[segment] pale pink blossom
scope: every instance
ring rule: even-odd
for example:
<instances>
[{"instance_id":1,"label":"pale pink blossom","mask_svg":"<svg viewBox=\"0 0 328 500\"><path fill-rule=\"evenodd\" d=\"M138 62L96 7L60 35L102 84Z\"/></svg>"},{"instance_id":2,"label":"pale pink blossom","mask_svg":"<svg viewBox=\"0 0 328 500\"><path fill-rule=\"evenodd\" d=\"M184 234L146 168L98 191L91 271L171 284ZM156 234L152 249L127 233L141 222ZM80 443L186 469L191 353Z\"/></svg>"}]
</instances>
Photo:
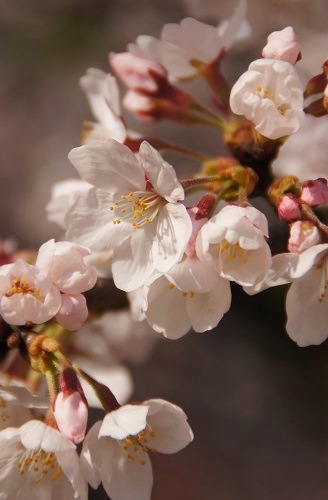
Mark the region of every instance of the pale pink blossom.
<instances>
[{"instance_id":1,"label":"pale pink blossom","mask_svg":"<svg viewBox=\"0 0 328 500\"><path fill-rule=\"evenodd\" d=\"M88 500L87 484L82 472L75 446L64 438L60 432L37 420L32 420L17 428L8 428L0 432L0 498L4 500L34 500L38 498L53 500L60 498L66 500L74 498L78 500Z\"/></svg>"},{"instance_id":2,"label":"pale pink blossom","mask_svg":"<svg viewBox=\"0 0 328 500\"><path fill-rule=\"evenodd\" d=\"M260 277L266 274L271 264L271 252L266 239L268 235L268 223L265 215L254 207L241 207L233 205L227 205L216 215L207 222L200 231L197 243L197 253L202 260L213 264L222 277L246 287L254 284Z\"/></svg>"},{"instance_id":3,"label":"pale pink blossom","mask_svg":"<svg viewBox=\"0 0 328 500\"><path fill-rule=\"evenodd\" d=\"M289 221L299 219L301 218L300 204L296 197L293 194L289 193L282 197L277 206L278 214L281 219Z\"/></svg>"},{"instance_id":4,"label":"pale pink blossom","mask_svg":"<svg viewBox=\"0 0 328 500\"><path fill-rule=\"evenodd\" d=\"M55 317L56 322L65 328L69 330L74 331L78 330L83 324L86 320L88 316L88 310L86 300L83 294L62 294L61 298L62 300L60 308L57 313Z\"/></svg>"},{"instance_id":5,"label":"pale pink blossom","mask_svg":"<svg viewBox=\"0 0 328 500\"><path fill-rule=\"evenodd\" d=\"M126 109L137 116L138 118L146 123L152 123L156 121L156 104L153 98L150 97L134 90L129 90L126 94L123 100L123 103Z\"/></svg>"},{"instance_id":6,"label":"pale pink blossom","mask_svg":"<svg viewBox=\"0 0 328 500\"><path fill-rule=\"evenodd\" d=\"M12 325L24 325L27 323L33 323L37 324L46 322L54 316L59 310L61 303L61 296L60 292L49 277L44 274L38 267L30 265L21 260L17 260L14 264L8 264L0 267L0 314L6 322Z\"/></svg>"},{"instance_id":7,"label":"pale pink blossom","mask_svg":"<svg viewBox=\"0 0 328 500\"><path fill-rule=\"evenodd\" d=\"M264 136L271 139L277 139L296 132L304 122L303 100L303 88L294 67L287 62L273 59L259 59L251 63L248 69L237 81L231 90L230 101L231 110L238 115L243 115L255 125L255 129Z\"/></svg>"},{"instance_id":8,"label":"pale pink blossom","mask_svg":"<svg viewBox=\"0 0 328 500\"><path fill-rule=\"evenodd\" d=\"M311 206L315 206L328 203L328 191L327 180L322 178L318 178L320 179L306 181L302 186L302 190L300 198L301 202L305 203Z\"/></svg>"},{"instance_id":9,"label":"pale pink blossom","mask_svg":"<svg viewBox=\"0 0 328 500\"><path fill-rule=\"evenodd\" d=\"M102 422L98 422L91 428L84 441L81 456L81 461L85 476L92 487L96 488L102 483L109 497L113 500L133 499L138 500L150 500L153 478L149 452L155 451L167 454L178 452L192 441L193 435L185 414L179 407L160 399L152 399L139 404L127 405L107 414Z\"/></svg>"},{"instance_id":10,"label":"pale pink blossom","mask_svg":"<svg viewBox=\"0 0 328 500\"><path fill-rule=\"evenodd\" d=\"M290 234L288 242L288 248L289 252L296 253L301 253L311 247L319 243L321 238L318 230L311 222L307 221L296 221L290 225Z\"/></svg>"},{"instance_id":11,"label":"pale pink blossom","mask_svg":"<svg viewBox=\"0 0 328 500\"><path fill-rule=\"evenodd\" d=\"M66 241L56 242L52 239L41 246L39 250L36 262L36 266L44 272L48 276L61 292L69 294L79 294L90 289L95 285L97 278L97 273L95 267L86 263L85 258L90 255L90 251L80 245Z\"/></svg>"},{"instance_id":12,"label":"pale pink blossom","mask_svg":"<svg viewBox=\"0 0 328 500\"><path fill-rule=\"evenodd\" d=\"M262 55L264 58L271 59L276 59L280 60L285 61L293 65L296 63L300 55L300 51L301 49L299 41L292 27L289 26L279 31L275 31L268 36L267 45L263 48Z\"/></svg>"}]
</instances>

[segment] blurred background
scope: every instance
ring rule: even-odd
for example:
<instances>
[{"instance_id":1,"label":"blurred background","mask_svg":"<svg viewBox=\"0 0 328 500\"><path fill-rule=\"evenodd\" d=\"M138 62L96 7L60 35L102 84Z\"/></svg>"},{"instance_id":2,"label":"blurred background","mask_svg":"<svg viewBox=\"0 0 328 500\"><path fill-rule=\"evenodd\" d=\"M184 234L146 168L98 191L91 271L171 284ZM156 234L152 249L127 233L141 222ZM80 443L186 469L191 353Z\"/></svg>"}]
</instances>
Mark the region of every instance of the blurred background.
<instances>
[{"instance_id":1,"label":"blurred background","mask_svg":"<svg viewBox=\"0 0 328 500\"><path fill-rule=\"evenodd\" d=\"M152 499L191 500L325 500L328 495L328 345L300 349L284 333L284 289L271 290L251 299L234 286L233 307L214 332L203 334L191 333L181 340L158 342L153 357L141 367L132 368L136 389L133 400L141 400L159 396L181 405L188 415L195 434L195 443L175 456L153 455L155 482ZM60 237L60 230L46 220L44 209L53 183L76 174L67 159L68 151L80 143L82 120L91 118L86 101L78 86L78 80L89 66L107 70L108 51L120 52L141 33L159 36L162 26L192 14L215 24L232 13L234 2L225 0L77 0L0 0L0 130L1 152L0 185L0 236L15 236L22 247L36 247L53 237ZM232 83L260 53L270 32L292 24L301 39L303 60L300 66L305 75L319 73L322 62L327 57L328 35L328 2L324 0L249 0L249 20L253 29L253 37L234 49L225 67ZM215 132L197 127L184 127L162 123L151 130L152 134L191 145L208 154L219 154L223 149ZM170 159L182 176L194 171L196 165L172 155ZM106 498L100 490L89 495L91 499ZM278 226L273 228L273 243L283 229ZM126 116L131 127L137 128L136 122ZM93 416L95 420L102 417L100 413Z\"/></svg>"}]
</instances>

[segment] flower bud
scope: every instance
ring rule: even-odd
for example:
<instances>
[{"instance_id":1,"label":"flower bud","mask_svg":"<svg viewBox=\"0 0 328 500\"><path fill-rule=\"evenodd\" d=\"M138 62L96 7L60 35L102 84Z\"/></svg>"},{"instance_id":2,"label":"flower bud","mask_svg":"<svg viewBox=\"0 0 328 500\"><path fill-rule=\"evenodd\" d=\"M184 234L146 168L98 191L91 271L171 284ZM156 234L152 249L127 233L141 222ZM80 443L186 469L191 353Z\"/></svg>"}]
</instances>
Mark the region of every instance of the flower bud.
<instances>
[{"instance_id":1,"label":"flower bud","mask_svg":"<svg viewBox=\"0 0 328 500\"><path fill-rule=\"evenodd\" d=\"M54 408L54 414L58 428L63 435L70 441L77 444L83 441L86 430L88 415L88 406L83 391L76 374L72 368L65 368L60 376L60 386L61 390L55 399Z\"/></svg>"},{"instance_id":2,"label":"flower bud","mask_svg":"<svg viewBox=\"0 0 328 500\"><path fill-rule=\"evenodd\" d=\"M286 27L285 29L271 33L268 37L267 41L267 45L263 48L262 55L264 58L271 59L276 59L284 61L289 63L293 65L300 59L300 45L297 37L292 27Z\"/></svg>"},{"instance_id":3,"label":"flower bud","mask_svg":"<svg viewBox=\"0 0 328 500\"><path fill-rule=\"evenodd\" d=\"M311 206L315 206L328 203L328 191L327 180L323 178L321 178L314 180L310 180L306 182L302 185L301 202L305 203Z\"/></svg>"},{"instance_id":4,"label":"flower bud","mask_svg":"<svg viewBox=\"0 0 328 500\"><path fill-rule=\"evenodd\" d=\"M142 91L151 94L157 92L159 85L158 80L166 79L166 72L162 66L155 62L145 57L140 57L131 53L130 52L116 54L112 52L109 57L110 63L115 72L129 89Z\"/></svg>"},{"instance_id":5,"label":"flower bud","mask_svg":"<svg viewBox=\"0 0 328 500\"><path fill-rule=\"evenodd\" d=\"M290 224L290 236L288 242L288 248L289 252L296 253L301 253L311 247L319 243L320 241L320 235L319 231L311 222L307 221L298 221Z\"/></svg>"},{"instance_id":6,"label":"flower bud","mask_svg":"<svg viewBox=\"0 0 328 500\"><path fill-rule=\"evenodd\" d=\"M273 205L277 205L283 196L288 193L292 193L298 197L301 191L301 186L298 178L295 176L288 175L290 176L284 176L278 179L271 184L268 190L268 196L270 200Z\"/></svg>"},{"instance_id":7,"label":"flower bud","mask_svg":"<svg viewBox=\"0 0 328 500\"><path fill-rule=\"evenodd\" d=\"M278 214L280 219L289 221L299 219L301 218L301 213L299 201L297 199L293 194L289 193L282 197L277 206Z\"/></svg>"}]
</instances>

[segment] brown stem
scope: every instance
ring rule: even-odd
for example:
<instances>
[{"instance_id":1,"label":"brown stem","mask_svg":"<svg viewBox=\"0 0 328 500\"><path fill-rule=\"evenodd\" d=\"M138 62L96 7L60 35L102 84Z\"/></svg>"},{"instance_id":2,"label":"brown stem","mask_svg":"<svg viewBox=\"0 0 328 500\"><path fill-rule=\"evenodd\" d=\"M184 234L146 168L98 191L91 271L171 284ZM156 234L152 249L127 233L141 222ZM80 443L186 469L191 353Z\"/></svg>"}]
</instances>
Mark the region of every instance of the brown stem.
<instances>
[{"instance_id":1,"label":"brown stem","mask_svg":"<svg viewBox=\"0 0 328 500\"><path fill-rule=\"evenodd\" d=\"M325 240L328 241L328 226L321 222L314 212L310 206L302 202L301 207L302 218L311 222L320 230Z\"/></svg>"}]
</instances>

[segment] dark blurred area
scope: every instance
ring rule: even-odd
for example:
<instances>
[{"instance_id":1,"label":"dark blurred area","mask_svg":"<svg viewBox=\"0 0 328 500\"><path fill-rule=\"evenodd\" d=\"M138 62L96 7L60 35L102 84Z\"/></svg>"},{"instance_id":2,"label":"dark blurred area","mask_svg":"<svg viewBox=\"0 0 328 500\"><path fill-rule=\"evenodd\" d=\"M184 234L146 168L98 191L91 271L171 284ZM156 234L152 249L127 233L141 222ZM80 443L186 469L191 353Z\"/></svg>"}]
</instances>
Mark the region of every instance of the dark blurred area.
<instances>
[{"instance_id":1,"label":"dark blurred area","mask_svg":"<svg viewBox=\"0 0 328 500\"><path fill-rule=\"evenodd\" d=\"M162 397L182 406L189 417L195 436L194 443L177 455L153 455L155 482L152 499L157 500L305 500L325 500L328 494L328 353L326 345L303 349L297 347L284 332L284 289L269 290L256 297L247 297L239 287L233 287L233 306L215 331L204 334L191 333L179 341L165 341L158 343L153 357L142 367L132 369L136 387L135 400ZM67 159L67 153L80 142L81 122L91 116L77 81L89 66L107 70L108 51L121 51L140 34L159 35L162 25L188 15L186 5L172 0L1 0L0 5L0 97L1 121L0 218L1 236L15 236L21 245L37 247L52 237L59 237L60 231L46 220L44 209L53 183L76 174ZM201 152L217 153L222 149L215 132L163 123L151 132L199 148ZM227 71L231 78L236 78L259 53L265 41L260 39L233 52ZM304 28L308 43L303 52L318 45L318 33L313 25ZM286 25L292 24L300 7L296 0L295 8L286 10ZM185 174L190 165L176 156L174 164ZM278 248L279 228L272 233L273 244ZM100 491L89 494L91 499L107 497ZM322 15L327 17L327 5L322 3ZM230 2L218 1L218 13L220 3L226 7ZM314 54L310 64L321 66L313 61L319 54ZM101 417L100 412L93 415L94 420ZM284 9L283 1L276 8ZM321 30L324 41L327 34Z\"/></svg>"}]
</instances>

